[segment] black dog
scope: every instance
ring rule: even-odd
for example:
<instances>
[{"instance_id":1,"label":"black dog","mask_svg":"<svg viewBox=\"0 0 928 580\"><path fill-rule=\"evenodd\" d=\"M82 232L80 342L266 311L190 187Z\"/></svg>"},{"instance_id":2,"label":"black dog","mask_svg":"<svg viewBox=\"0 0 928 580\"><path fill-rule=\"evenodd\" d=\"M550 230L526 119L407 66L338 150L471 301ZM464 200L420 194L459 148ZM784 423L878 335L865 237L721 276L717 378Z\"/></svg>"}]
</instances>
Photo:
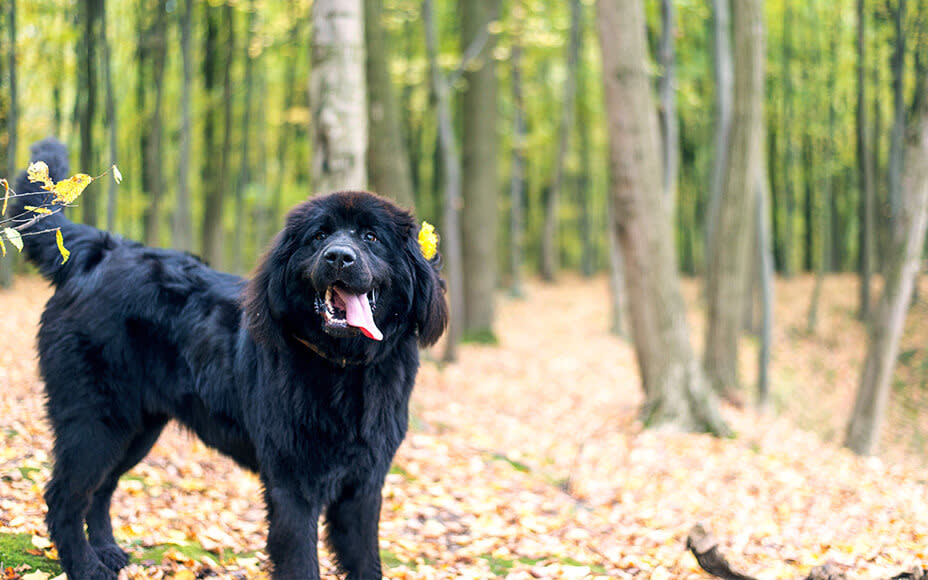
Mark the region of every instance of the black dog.
<instances>
[{"instance_id":1,"label":"black dog","mask_svg":"<svg viewBox=\"0 0 928 580\"><path fill-rule=\"evenodd\" d=\"M71 255L64 264L51 234L26 236L26 254L57 287L42 316L38 340L41 372L46 383L48 416L55 435L53 474L46 491L48 530L71 580L114 579L129 557L114 542L109 513L110 501L121 475L146 456L169 419L177 419L207 443L261 476L270 524L267 545L275 579L318 578L317 521L324 514L327 524L327 543L348 578L381 578L378 531L382 486L394 454L407 431L408 403L418 366L418 346L434 344L447 325L448 313L435 260L427 261L420 251L414 217L382 198L365 192L341 192L311 199L295 207L250 282L210 269L194 257L175 251L149 248L97 229L72 223L57 212L26 228L25 234L59 227ZM47 139L33 146L33 160L45 160L55 181L68 177L67 152L59 142ZM50 201L44 191L18 198L18 208ZM40 187L19 177L16 192L34 192Z\"/></svg>"}]
</instances>

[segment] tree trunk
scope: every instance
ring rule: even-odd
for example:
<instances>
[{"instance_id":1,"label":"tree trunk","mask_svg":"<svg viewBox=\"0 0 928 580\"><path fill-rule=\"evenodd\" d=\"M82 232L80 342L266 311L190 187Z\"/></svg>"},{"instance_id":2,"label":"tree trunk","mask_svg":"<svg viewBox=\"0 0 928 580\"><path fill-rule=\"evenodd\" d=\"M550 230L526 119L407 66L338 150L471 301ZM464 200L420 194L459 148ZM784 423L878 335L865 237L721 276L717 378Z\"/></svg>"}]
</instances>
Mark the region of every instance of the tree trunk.
<instances>
[{"instance_id":1,"label":"tree trunk","mask_svg":"<svg viewBox=\"0 0 928 580\"><path fill-rule=\"evenodd\" d=\"M869 319L871 299L870 285L872 266L874 185L872 160L868 145L868 130L866 89L866 40L865 36L866 22L865 0L857 0L857 134L857 156L859 184L859 260L860 288L858 317L862 320Z\"/></svg>"},{"instance_id":2,"label":"tree trunk","mask_svg":"<svg viewBox=\"0 0 928 580\"><path fill-rule=\"evenodd\" d=\"M312 6L313 25L311 71L309 88L313 122L313 164L312 180L314 193L365 188L368 182L366 166L368 128L365 81L364 12L361 0L316 0Z\"/></svg>"},{"instance_id":3,"label":"tree trunk","mask_svg":"<svg viewBox=\"0 0 928 580\"><path fill-rule=\"evenodd\" d=\"M785 211L783 217L782 258L782 272L785 277L790 277L794 274L795 214L796 197L795 190L795 171L796 159L793 128L794 102L793 69L794 56L793 49L793 0L784 0L782 65L783 83L782 126L780 131L784 149L783 176L782 181L785 200Z\"/></svg>"},{"instance_id":4,"label":"tree trunk","mask_svg":"<svg viewBox=\"0 0 928 580\"><path fill-rule=\"evenodd\" d=\"M903 201L901 209L899 228L896 229L890 254L885 258L887 263L884 288L870 325L868 347L854 408L847 430L845 445L858 454L873 454L877 448L891 389L892 377L898 354L899 339L902 333L924 245L926 225L928 221L928 103L922 103L913 121L906 147L902 183ZM928 82L918 90L928 91Z\"/></svg>"},{"instance_id":5,"label":"tree trunk","mask_svg":"<svg viewBox=\"0 0 928 580\"><path fill-rule=\"evenodd\" d=\"M771 230L770 193L767 176L767 169L761 155L760 166L755 177L756 184L754 191L756 195L755 208L755 232L757 237L755 245L758 252L757 258L759 266L760 278L759 282L761 309L761 318L758 357L757 407L763 409L769 405L769 374L772 344L774 292L774 265Z\"/></svg>"},{"instance_id":6,"label":"tree trunk","mask_svg":"<svg viewBox=\"0 0 928 580\"><path fill-rule=\"evenodd\" d=\"M662 28L659 51L659 64L662 72L658 84L662 113L661 118L661 127L664 176L664 191L673 209L675 203L678 174L679 125L675 105L676 89L674 43L676 30L673 0L661 0L661 14Z\"/></svg>"},{"instance_id":7,"label":"tree trunk","mask_svg":"<svg viewBox=\"0 0 928 580\"><path fill-rule=\"evenodd\" d=\"M554 281L559 265L558 230L559 221L558 217L560 200L563 188L566 159L568 154L569 138L573 123L576 87L576 72L579 55L580 21L582 8L579 0L570 0L570 25L567 55L566 79L564 85L564 92L553 183L547 196L542 244L541 277L546 281Z\"/></svg>"},{"instance_id":8,"label":"tree trunk","mask_svg":"<svg viewBox=\"0 0 928 580\"><path fill-rule=\"evenodd\" d=\"M679 430L706 431L721 434L730 432L719 414L717 400L705 381L698 361L691 347L685 307L680 288L669 207L663 192L659 130L651 92L646 50L644 8L641 0L600 0L597 5L600 42L603 62L606 107L610 140L610 174L614 214L612 224L622 248L632 333L646 401L640 414L645 424Z\"/></svg>"},{"instance_id":9,"label":"tree trunk","mask_svg":"<svg viewBox=\"0 0 928 580\"><path fill-rule=\"evenodd\" d=\"M93 122L95 114L97 81L96 74L96 41L98 37L99 7L99 0L82 0L80 12L83 28L81 40L78 51L77 99L80 143L80 171L91 172L96 163L93 147ZM82 194L81 203L84 223L93 226L97 226L97 198L96 191L91 190Z\"/></svg>"},{"instance_id":10,"label":"tree trunk","mask_svg":"<svg viewBox=\"0 0 928 580\"><path fill-rule=\"evenodd\" d=\"M715 79L715 144L712 177L705 231L705 256L710 255L710 243L717 221L718 210L721 200L724 180L731 140L733 85L734 76L730 32L730 0L712 0L713 14L713 68Z\"/></svg>"},{"instance_id":11,"label":"tree trunk","mask_svg":"<svg viewBox=\"0 0 928 580\"><path fill-rule=\"evenodd\" d=\"M577 188L581 215L580 232L582 243L581 274L589 278L596 270L597 255L593 229L592 202L594 194L592 174L593 155L591 141L591 129L595 123L591 120L591 105L588 98L594 91L589 85L589 68L584 57L584 40L587 36L587 18L581 12L579 60L577 74L578 93L579 97L577 104L577 125L579 136L579 151L581 174Z\"/></svg>"},{"instance_id":12,"label":"tree trunk","mask_svg":"<svg viewBox=\"0 0 928 580\"><path fill-rule=\"evenodd\" d=\"M763 135L764 61L763 17L761 0L740 0L733 5L735 64L734 108L730 148L717 224L710 243L711 252L707 259L707 282L708 321L704 366L710 383L718 393L731 397L739 386L738 367L739 344L745 301L749 299L745 282L750 274L751 254L754 238L752 231L758 176L762 169Z\"/></svg>"},{"instance_id":13,"label":"tree trunk","mask_svg":"<svg viewBox=\"0 0 928 580\"><path fill-rule=\"evenodd\" d=\"M437 151L441 154L444 173L444 201L442 250L448 264L447 276L451 314L449 327L446 333L446 341L443 359L448 362L455 360L457 347L462 331L461 314L464 310L463 261L460 234L459 214L462 184L461 167L451 114L449 90L447 81L439 69L437 27L435 19L432 0L423 0L422 16L425 29L426 45L432 95L437 110L438 122L438 144Z\"/></svg>"},{"instance_id":14,"label":"tree trunk","mask_svg":"<svg viewBox=\"0 0 928 580\"><path fill-rule=\"evenodd\" d=\"M222 216L224 212L224 201L225 193L231 189L231 178L232 108L232 83L231 72L235 49L235 9L231 3L222 4L222 29L225 34L224 40L222 109L223 121L223 138L221 151L217 189L220 194L216 206L219 211L218 227L214 231L215 238L214 253L212 257L216 264L221 264L225 262L224 223Z\"/></svg>"},{"instance_id":15,"label":"tree trunk","mask_svg":"<svg viewBox=\"0 0 928 580\"><path fill-rule=\"evenodd\" d=\"M148 199L144 219L144 240L147 245L156 247L160 245L161 203L164 194L162 152L163 129L162 124L162 104L164 88L164 74L167 44L166 9L166 0L158 0L155 4L155 17L153 25L143 41L147 44L145 48L150 60L150 77L146 78L146 83L154 83L154 92L148 85L144 93L146 97L144 109L146 117L143 122L148 138L143 151L145 167L143 174L146 178L143 187ZM147 102L149 97L153 98L153 102ZM141 71L147 70L142 66Z\"/></svg>"},{"instance_id":16,"label":"tree trunk","mask_svg":"<svg viewBox=\"0 0 928 580\"><path fill-rule=\"evenodd\" d=\"M100 18L101 28L100 40L103 48L103 62L105 90L105 111L109 142L110 166L117 165L117 152L118 120L116 116L116 108L112 77L112 59L110 45L107 32L107 14L105 0L101 0L101 14ZM115 225L118 194L118 186L115 179L107 179L108 187L106 210L106 229L110 231L115 230Z\"/></svg>"},{"instance_id":17,"label":"tree trunk","mask_svg":"<svg viewBox=\"0 0 928 580\"><path fill-rule=\"evenodd\" d=\"M6 179L11 182L17 173L16 152L18 144L18 109L16 49L16 21L17 15L16 0L10 0L7 13L7 26L9 47L7 53L8 59L7 66L9 70L9 110L5 120L8 139L6 155L7 159L6 174ZM6 258L0 259L0 287L9 288L13 281L14 259L12 254L8 254ZM1 219L7 216L0 216Z\"/></svg>"},{"instance_id":18,"label":"tree trunk","mask_svg":"<svg viewBox=\"0 0 928 580\"><path fill-rule=\"evenodd\" d=\"M492 342L495 338L492 329L497 270L497 204L498 196L497 83L495 63L492 57L494 43L492 34L463 75L467 87L461 96L461 109L463 124L461 168L463 205L461 214L463 267L464 313L462 320L462 335L477 340ZM462 47L470 47L475 39L484 33L497 14L498 0L459 0L459 11L461 22L460 42Z\"/></svg>"},{"instance_id":19,"label":"tree trunk","mask_svg":"<svg viewBox=\"0 0 928 580\"><path fill-rule=\"evenodd\" d=\"M621 248L616 230L613 226L615 219L611 200L607 199L607 229L609 256L609 284L611 300L611 316L610 331L613 335L628 338L628 292L625 281L625 267Z\"/></svg>"},{"instance_id":20,"label":"tree trunk","mask_svg":"<svg viewBox=\"0 0 928 580\"><path fill-rule=\"evenodd\" d=\"M204 195L204 203L202 219L201 236L201 256L215 268L220 268L222 261L222 236L223 198L224 191L219 188L220 170L217 161L221 154L216 135L216 118L221 105L220 96L215 93L221 57L219 53L218 38L221 28L218 18L220 8L204 3L206 26L204 38L203 73L204 84L203 88L207 104L203 112L203 150L202 180Z\"/></svg>"},{"instance_id":21,"label":"tree trunk","mask_svg":"<svg viewBox=\"0 0 928 580\"><path fill-rule=\"evenodd\" d=\"M897 0L894 17L895 25L895 44L892 62L892 79L894 102L894 118L891 136L888 176L890 220L890 232L896 229L901 203L902 194L901 187L901 180L903 168L903 161L906 111L904 78L906 50L906 37L904 27L906 11L906 0Z\"/></svg>"},{"instance_id":22,"label":"tree trunk","mask_svg":"<svg viewBox=\"0 0 928 580\"><path fill-rule=\"evenodd\" d=\"M523 206L524 190L525 143L526 131L524 117L524 106L522 90L522 71L521 67L522 47L518 35L514 32L510 59L513 108L513 141L510 198L510 259L511 275L510 294L515 297L522 297L524 293L522 279L524 210Z\"/></svg>"},{"instance_id":23,"label":"tree trunk","mask_svg":"<svg viewBox=\"0 0 928 580\"><path fill-rule=\"evenodd\" d=\"M255 17L255 0L249 0L246 23L246 35L242 47L242 53L245 64L243 83L245 87L243 102L239 167L239 174L235 188L235 215L234 248L234 272L241 273L245 271L244 260L244 242L247 225L245 207L245 190L250 186L251 176L251 162L249 156L249 146L252 141L250 133L251 123L254 76L253 72L254 60L251 54L251 47L254 35Z\"/></svg>"},{"instance_id":24,"label":"tree trunk","mask_svg":"<svg viewBox=\"0 0 928 580\"><path fill-rule=\"evenodd\" d=\"M189 175L192 133L191 124L191 90L193 65L191 51L192 23L192 11L194 0L184 0L184 8L181 27L181 43L183 74L182 85L180 143L178 163L178 179L177 200L173 224L173 246L182 251L192 251L194 246L193 237L193 221L189 185Z\"/></svg>"},{"instance_id":25,"label":"tree trunk","mask_svg":"<svg viewBox=\"0 0 928 580\"><path fill-rule=\"evenodd\" d=\"M401 131L400 117L390 73L390 56L382 22L383 0L364 0L364 19L366 50L366 77L368 94L367 107L369 130L367 157L367 169L370 186L373 191L390 197L406 208L414 208L414 197L407 152Z\"/></svg>"}]
</instances>

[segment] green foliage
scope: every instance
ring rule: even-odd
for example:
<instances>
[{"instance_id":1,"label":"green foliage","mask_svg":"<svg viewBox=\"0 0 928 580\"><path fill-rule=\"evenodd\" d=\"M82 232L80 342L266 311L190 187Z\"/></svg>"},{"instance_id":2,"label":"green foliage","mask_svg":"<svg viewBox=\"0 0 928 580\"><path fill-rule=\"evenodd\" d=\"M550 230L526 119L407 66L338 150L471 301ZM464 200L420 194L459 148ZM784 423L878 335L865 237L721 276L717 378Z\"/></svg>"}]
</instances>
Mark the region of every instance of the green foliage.
<instances>
[{"instance_id":1,"label":"green foliage","mask_svg":"<svg viewBox=\"0 0 928 580\"><path fill-rule=\"evenodd\" d=\"M55 576L61 574L61 569L58 562L47 558L32 545L32 537L28 534L18 534L0 533L0 571L9 567L15 569L25 566L29 566L31 571L41 570Z\"/></svg>"}]
</instances>

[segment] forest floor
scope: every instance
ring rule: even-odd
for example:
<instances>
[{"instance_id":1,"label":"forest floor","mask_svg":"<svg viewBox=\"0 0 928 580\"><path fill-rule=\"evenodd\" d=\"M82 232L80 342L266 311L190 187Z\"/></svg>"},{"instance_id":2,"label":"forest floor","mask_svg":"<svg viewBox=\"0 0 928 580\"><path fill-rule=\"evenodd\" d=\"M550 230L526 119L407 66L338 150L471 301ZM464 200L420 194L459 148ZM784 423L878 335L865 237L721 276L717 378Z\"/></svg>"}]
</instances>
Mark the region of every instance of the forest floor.
<instances>
[{"instance_id":1,"label":"forest floor","mask_svg":"<svg viewBox=\"0 0 928 580\"><path fill-rule=\"evenodd\" d=\"M685 548L686 533L699 521L713 532L737 569L764 579L803 577L812 566L831 561L852 578L885 578L914 565L928 566L928 472L923 440L928 432L928 357L924 348L928 326L928 305L917 303L910 316L881 460L858 458L838 447L852 403L865 345L865 330L854 318L857 285L853 276L827 278L816 333L806 331L806 314L813 283L809 276L778 282L770 412L726 406L723 413L738 435L730 439L642 430L635 414L642 400L632 346L608 333L609 301L606 280L566 277L556 285L529 284L525 300L498 296L498 346L461 346L459 362L448 365L425 362L413 397L413 424L385 487L380 539L385 575L391 578L707 578ZM149 457L124 477L112 505L117 539L133 553L133 562L123 575L129 579L266 578L263 512L259 482L179 428L168 428ZM41 490L49 475L50 436L43 414L41 381L37 378L33 339L41 308L50 292L42 280L26 277L1 295L0 336L5 337L0 362L0 579L42 580L61 573L46 535ZM684 283L696 348L704 331L695 281ZM752 385L756 346L747 339L743 358L745 385ZM331 573L331 561L323 554L323 566Z\"/></svg>"}]
</instances>

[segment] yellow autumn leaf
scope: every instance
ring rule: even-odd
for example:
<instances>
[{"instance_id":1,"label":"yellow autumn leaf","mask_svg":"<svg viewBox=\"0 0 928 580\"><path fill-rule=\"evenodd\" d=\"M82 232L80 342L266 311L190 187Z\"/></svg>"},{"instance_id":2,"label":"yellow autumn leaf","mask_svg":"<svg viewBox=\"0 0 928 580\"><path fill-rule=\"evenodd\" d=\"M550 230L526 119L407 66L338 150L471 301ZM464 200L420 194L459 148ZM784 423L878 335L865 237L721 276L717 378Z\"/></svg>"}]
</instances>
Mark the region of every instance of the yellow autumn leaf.
<instances>
[{"instance_id":1,"label":"yellow autumn leaf","mask_svg":"<svg viewBox=\"0 0 928 580\"><path fill-rule=\"evenodd\" d=\"M39 570L32 572L28 573L21 576L21 580L47 580L50 578L50 574Z\"/></svg>"},{"instance_id":2,"label":"yellow autumn leaf","mask_svg":"<svg viewBox=\"0 0 928 580\"><path fill-rule=\"evenodd\" d=\"M116 184L120 184L123 178L121 173L115 163L112 166L113 174L113 178Z\"/></svg>"},{"instance_id":3,"label":"yellow autumn leaf","mask_svg":"<svg viewBox=\"0 0 928 580\"><path fill-rule=\"evenodd\" d=\"M94 179L86 174L80 173L59 182L51 189L56 196L54 201L62 203L72 203Z\"/></svg>"},{"instance_id":4,"label":"yellow autumn leaf","mask_svg":"<svg viewBox=\"0 0 928 580\"><path fill-rule=\"evenodd\" d=\"M60 229L56 229L56 243L58 247L60 253L62 257L62 265L68 261L70 255L70 251L64 246L63 236Z\"/></svg>"},{"instance_id":5,"label":"yellow autumn leaf","mask_svg":"<svg viewBox=\"0 0 928 580\"><path fill-rule=\"evenodd\" d=\"M191 570L187 569L182 569L178 571L173 576L174 580L196 580L196 576Z\"/></svg>"},{"instance_id":6,"label":"yellow autumn leaf","mask_svg":"<svg viewBox=\"0 0 928 580\"><path fill-rule=\"evenodd\" d=\"M10 193L10 188L7 179L0 179L0 183L2 183L4 190L4 197L3 201L2 210L0 210L0 216L5 215L7 209L8 201Z\"/></svg>"},{"instance_id":7,"label":"yellow autumn leaf","mask_svg":"<svg viewBox=\"0 0 928 580\"><path fill-rule=\"evenodd\" d=\"M55 186L49 175L49 169L46 163L42 161L37 161L30 164L27 169L27 176L30 182L40 182L44 184L43 189L50 190Z\"/></svg>"},{"instance_id":8,"label":"yellow autumn leaf","mask_svg":"<svg viewBox=\"0 0 928 580\"><path fill-rule=\"evenodd\" d=\"M47 208L28 205L25 205L23 209L27 211L31 211L38 214L50 214L53 212Z\"/></svg>"},{"instance_id":9,"label":"yellow autumn leaf","mask_svg":"<svg viewBox=\"0 0 928 580\"><path fill-rule=\"evenodd\" d=\"M47 538L36 535L32 535L31 542L34 547L43 550L50 548L52 546L52 542Z\"/></svg>"},{"instance_id":10,"label":"yellow autumn leaf","mask_svg":"<svg viewBox=\"0 0 928 580\"><path fill-rule=\"evenodd\" d=\"M435 231L435 227L426 221L423 221L418 236L418 240L423 256L428 260L433 259L437 252L439 240L438 234Z\"/></svg>"},{"instance_id":11,"label":"yellow autumn leaf","mask_svg":"<svg viewBox=\"0 0 928 580\"><path fill-rule=\"evenodd\" d=\"M4 258L7 254L7 251L4 243L1 237L0 239L0 253Z\"/></svg>"}]
</instances>

